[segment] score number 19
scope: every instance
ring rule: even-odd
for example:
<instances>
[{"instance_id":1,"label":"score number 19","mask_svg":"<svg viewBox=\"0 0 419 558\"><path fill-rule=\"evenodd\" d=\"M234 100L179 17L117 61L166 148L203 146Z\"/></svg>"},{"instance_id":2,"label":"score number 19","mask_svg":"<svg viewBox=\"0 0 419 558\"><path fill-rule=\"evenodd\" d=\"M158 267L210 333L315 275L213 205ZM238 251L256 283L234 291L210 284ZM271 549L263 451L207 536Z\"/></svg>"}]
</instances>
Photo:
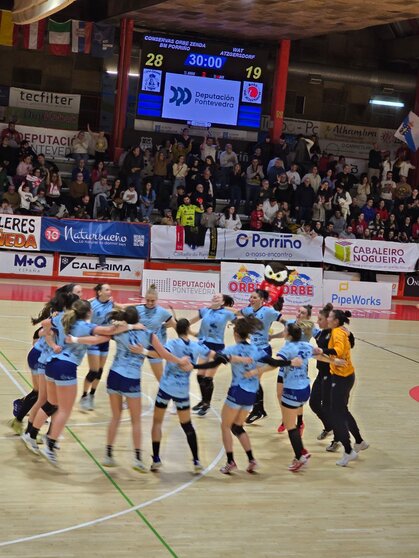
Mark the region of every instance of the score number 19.
<instances>
[{"instance_id":1,"label":"score number 19","mask_svg":"<svg viewBox=\"0 0 419 558\"><path fill-rule=\"evenodd\" d=\"M256 80L260 78L262 74L262 70L261 67L255 66L257 67L251 66L246 68L246 75L247 79L256 79Z\"/></svg>"}]
</instances>

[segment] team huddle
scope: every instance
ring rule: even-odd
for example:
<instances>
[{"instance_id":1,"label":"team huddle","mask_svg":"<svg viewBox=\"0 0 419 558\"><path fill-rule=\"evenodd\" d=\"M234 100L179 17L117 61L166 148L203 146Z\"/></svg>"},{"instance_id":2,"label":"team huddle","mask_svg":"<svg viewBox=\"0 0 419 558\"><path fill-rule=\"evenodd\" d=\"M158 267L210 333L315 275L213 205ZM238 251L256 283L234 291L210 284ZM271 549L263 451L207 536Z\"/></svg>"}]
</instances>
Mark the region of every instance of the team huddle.
<instances>
[{"instance_id":1,"label":"team huddle","mask_svg":"<svg viewBox=\"0 0 419 558\"><path fill-rule=\"evenodd\" d=\"M268 304L268 292L260 289L251 294L248 307L236 311L232 297L220 294L214 295L210 306L201 309L191 320L180 318L158 304L158 293L153 285L147 290L144 303L136 306L119 304L113 301L111 287L107 284L96 285L94 299L83 301L81 285L69 284L60 288L31 323L38 326L28 358L33 388L24 398L16 400L10 425L31 452L45 457L51 464L56 465L60 437L68 421L77 397L77 370L87 352L89 371L85 377L79 407L84 413L94 410L96 393L108 355L110 339L116 343L116 350L106 381L111 413L102 465L108 467L117 467L113 449L123 410L127 406L130 415L133 447L132 468L138 472L157 471L162 467L160 452L163 420L168 407L177 414L192 455L194 473L204 470L199 455L197 435L191 420L191 411L202 418L210 411L214 386L214 377L220 365L231 365L232 379L221 411L221 432L227 459L220 473L230 474L237 468L233 450L233 436L238 439L248 458L247 473L254 473L258 467L245 426L266 416L260 379L265 372L277 368L277 392L282 418L278 433L287 431L294 455L288 470L296 473L307 464L311 454L303 444L303 407L307 401L324 426L318 440L334 435L326 450L334 453L343 445L343 455L335 464L344 467L357 458L359 452L370 447L361 435L356 421L348 408L349 395L356 379L351 357L354 337L347 328L350 314L327 305L318 313L318 328L311 319L312 306L301 306L293 320L283 320L280 311ZM152 460L150 468L144 463L141 421L142 406L141 391L142 369L147 358L158 383L151 434ZM195 368L202 399L191 410L190 393L190 377ZM316 359L318 374L311 388L308 371L310 358ZM273 358L270 340L283 337L285 343ZM234 344L226 347L224 341L226 329L230 323L233 328ZM272 334L272 324L280 321L285 327L280 333ZM177 338L168 340L167 328L175 328ZM46 435L40 435L40 430L49 418ZM192 332L192 326L199 322L199 332ZM26 428L22 423L28 414ZM317 345L309 343L313 337Z\"/></svg>"}]
</instances>

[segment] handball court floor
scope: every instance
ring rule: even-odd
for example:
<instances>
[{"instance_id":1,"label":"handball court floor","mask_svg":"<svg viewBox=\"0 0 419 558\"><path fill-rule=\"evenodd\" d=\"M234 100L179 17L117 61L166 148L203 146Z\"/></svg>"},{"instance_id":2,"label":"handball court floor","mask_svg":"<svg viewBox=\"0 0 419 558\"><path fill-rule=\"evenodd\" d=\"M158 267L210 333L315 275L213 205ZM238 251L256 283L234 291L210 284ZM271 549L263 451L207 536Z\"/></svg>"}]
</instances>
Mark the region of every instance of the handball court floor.
<instances>
[{"instance_id":1,"label":"handball court floor","mask_svg":"<svg viewBox=\"0 0 419 558\"><path fill-rule=\"evenodd\" d=\"M304 442L313 455L307 468L295 475L286 470L293 457L287 435L276 433L280 415L277 402L275 370L263 377L268 417L247 428L261 469L254 476L245 473L245 455L235 443L235 453L240 471L228 477L218 472L225 459L221 441L219 414L229 383L230 370L223 365L216 375L212 414L193 419L197 432L204 473L192 475L190 453L176 416L166 414L162 450L163 470L142 475L130 469L131 455L130 428L127 414L121 425L114 453L120 467L106 470L99 464L104 452L107 423L110 415L104 381L98 389L96 411L84 415L75 407L59 451L60 468L55 469L40 457L31 454L7 426L13 400L30 388L26 357L31 345L32 327L29 322L58 285L42 282L0 280L0 556L11 558L87 557L204 558L244 557L265 558L283 557L296 558L415 558L419 557L419 404L409 396L410 389L419 384L419 311L413 303L396 304L390 312L356 312L350 326L357 340L352 354L358 377L350 405L370 446L347 469L335 466L338 455L324 451L329 439L318 441L321 424L306 405ZM151 443L150 434L153 400L158 386L146 363L143 378L143 449L146 463L150 463ZM138 303L140 295L134 287L113 288L115 301ZM174 303L178 316L192 317L197 308L191 303ZM197 382L191 378L192 402L197 401ZM92 297L91 285L83 285L85 299ZM284 307L284 315L292 317L296 309ZM79 369L79 380L85 376L86 362ZM232 328L227 329L227 344L232 343ZM314 380L316 367L312 362L309 373ZM274 350L281 346L282 340L273 341Z\"/></svg>"}]
</instances>

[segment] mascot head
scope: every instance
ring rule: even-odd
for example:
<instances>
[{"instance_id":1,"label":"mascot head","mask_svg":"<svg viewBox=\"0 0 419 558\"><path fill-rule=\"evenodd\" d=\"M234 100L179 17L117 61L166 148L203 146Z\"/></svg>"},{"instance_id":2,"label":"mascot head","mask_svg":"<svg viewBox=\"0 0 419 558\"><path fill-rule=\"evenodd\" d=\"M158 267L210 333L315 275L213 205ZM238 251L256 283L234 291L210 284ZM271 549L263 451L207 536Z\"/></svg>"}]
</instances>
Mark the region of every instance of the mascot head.
<instances>
[{"instance_id":1,"label":"mascot head","mask_svg":"<svg viewBox=\"0 0 419 558\"><path fill-rule=\"evenodd\" d=\"M267 283L273 284L277 286L282 286L287 282L291 272L285 265L279 262L272 262L265 266L264 274L264 278Z\"/></svg>"}]
</instances>

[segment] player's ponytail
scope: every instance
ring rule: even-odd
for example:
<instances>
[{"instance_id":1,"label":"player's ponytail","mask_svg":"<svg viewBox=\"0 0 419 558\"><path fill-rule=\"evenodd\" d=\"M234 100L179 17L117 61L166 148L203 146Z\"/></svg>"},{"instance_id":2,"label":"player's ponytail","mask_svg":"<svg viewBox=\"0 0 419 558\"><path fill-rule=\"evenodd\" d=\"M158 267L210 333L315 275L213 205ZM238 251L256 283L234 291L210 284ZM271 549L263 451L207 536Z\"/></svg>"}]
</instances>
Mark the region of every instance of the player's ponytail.
<instances>
[{"instance_id":1,"label":"player's ponytail","mask_svg":"<svg viewBox=\"0 0 419 558\"><path fill-rule=\"evenodd\" d=\"M62 322L66 335L70 334L70 330L77 320L83 320L87 318L90 311L91 311L91 307L89 302L85 300L76 300L73 304L71 309L67 310L64 314L62 318Z\"/></svg>"},{"instance_id":2,"label":"player's ponytail","mask_svg":"<svg viewBox=\"0 0 419 558\"><path fill-rule=\"evenodd\" d=\"M345 324L349 324L350 322L349 318L350 318L352 314L351 313L350 311L334 310L333 311L333 316L338 322L339 326L343 326Z\"/></svg>"},{"instance_id":3,"label":"player's ponytail","mask_svg":"<svg viewBox=\"0 0 419 558\"><path fill-rule=\"evenodd\" d=\"M237 319L234 323L234 331L243 341L247 339L250 335L263 328L262 321L251 315L249 316Z\"/></svg>"}]
</instances>

